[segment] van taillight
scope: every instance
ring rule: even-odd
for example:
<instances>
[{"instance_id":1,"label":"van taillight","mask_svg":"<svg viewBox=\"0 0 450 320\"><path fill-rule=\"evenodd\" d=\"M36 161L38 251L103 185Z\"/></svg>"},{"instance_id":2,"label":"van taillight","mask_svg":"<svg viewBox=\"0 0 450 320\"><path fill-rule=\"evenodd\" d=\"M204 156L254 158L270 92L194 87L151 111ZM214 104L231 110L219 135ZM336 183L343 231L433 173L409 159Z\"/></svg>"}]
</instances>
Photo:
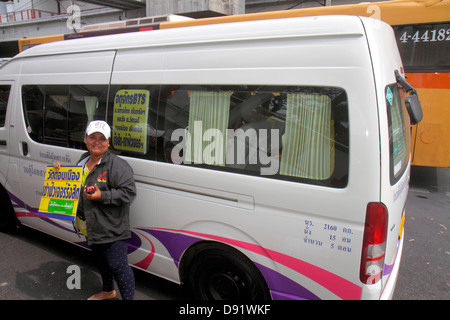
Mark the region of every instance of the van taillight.
<instances>
[{"instance_id":1,"label":"van taillight","mask_svg":"<svg viewBox=\"0 0 450 320\"><path fill-rule=\"evenodd\" d=\"M386 206L381 203L369 203L367 206L364 233L362 254L361 258L360 275L361 282L365 284L373 284L381 279L384 265L384 261L386 244L388 221L388 212Z\"/></svg>"}]
</instances>

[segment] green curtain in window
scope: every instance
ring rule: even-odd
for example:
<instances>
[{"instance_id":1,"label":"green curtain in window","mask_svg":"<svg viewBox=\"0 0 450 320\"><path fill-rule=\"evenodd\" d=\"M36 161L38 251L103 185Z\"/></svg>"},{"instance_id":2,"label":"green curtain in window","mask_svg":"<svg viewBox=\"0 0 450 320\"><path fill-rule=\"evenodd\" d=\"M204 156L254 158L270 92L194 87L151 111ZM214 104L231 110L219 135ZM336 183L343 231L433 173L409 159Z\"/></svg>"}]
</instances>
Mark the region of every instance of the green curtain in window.
<instances>
[{"instance_id":1,"label":"green curtain in window","mask_svg":"<svg viewBox=\"0 0 450 320\"><path fill-rule=\"evenodd\" d=\"M323 180L330 177L334 168L334 127L331 112L331 100L328 96L316 94L303 94L296 93L287 95L287 109L285 133L282 141L283 145L280 169L280 174L304 178Z\"/></svg>"},{"instance_id":2,"label":"green curtain in window","mask_svg":"<svg viewBox=\"0 0 450 320\"><path fill-rule=\"evenodd\" d=\"M231 92L199 91L190 91L190 105L188 129L191 139L186 141L186 152L185 161L196 163L203 163L223 166L225 164L226 150L226 131L228 127Z\"/></svg>"}]
</instances>

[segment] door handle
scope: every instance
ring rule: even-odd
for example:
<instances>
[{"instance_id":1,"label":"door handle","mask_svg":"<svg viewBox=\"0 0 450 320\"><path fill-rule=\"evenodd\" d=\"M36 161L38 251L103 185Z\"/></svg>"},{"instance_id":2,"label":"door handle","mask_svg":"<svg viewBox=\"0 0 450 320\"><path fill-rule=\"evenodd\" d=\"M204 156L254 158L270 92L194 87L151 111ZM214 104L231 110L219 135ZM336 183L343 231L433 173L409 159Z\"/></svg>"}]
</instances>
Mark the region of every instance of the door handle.
<instances>
[{"instance_id":1,"label":"door handle","mask_svg":"<svg viewBox=\"0 0 450 320\"><path fill-rule=\"evenodd\" d=\"M28 148L28 144L26 142L22 142L22 154L25 156L27 156L29 152Z\"/></svg>"}]
</instances>

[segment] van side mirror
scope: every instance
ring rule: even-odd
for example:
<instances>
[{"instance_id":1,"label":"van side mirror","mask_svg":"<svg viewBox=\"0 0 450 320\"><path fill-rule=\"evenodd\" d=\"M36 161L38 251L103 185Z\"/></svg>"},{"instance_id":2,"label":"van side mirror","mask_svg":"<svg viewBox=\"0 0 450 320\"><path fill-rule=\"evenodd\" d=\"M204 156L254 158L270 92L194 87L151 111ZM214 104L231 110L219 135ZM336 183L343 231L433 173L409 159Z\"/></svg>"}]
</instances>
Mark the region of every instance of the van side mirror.
<instances>
[{"instance_id":1,"label":"van side mirror","mask_svg":"<svg viewBox=\"0 0 450 320\"><path fill-rule=\"evenodd\" d=\"M409 96L405 98L405 104L410 117L410 121L412 125L414 125L418 123L422 120L423 116L421 105L416 91L414 89L413 91L409 93Z\"/></svg>"},{"instance_id":2,"label":"van side mirror","mask_svg":"<svg viewBox=\"0 0 450 320\"><path fill-rule=\"evenodd\" d=\"M416 90L412 86L412 85L408 83L404 77L402 77L398 70L395 70L395 74L397 81L404 89L409 95L405 99L405 103L410 119L411 124L414 125L420 122L423 118L423 114L421 106Z\"/></svg>"}]
</instances>

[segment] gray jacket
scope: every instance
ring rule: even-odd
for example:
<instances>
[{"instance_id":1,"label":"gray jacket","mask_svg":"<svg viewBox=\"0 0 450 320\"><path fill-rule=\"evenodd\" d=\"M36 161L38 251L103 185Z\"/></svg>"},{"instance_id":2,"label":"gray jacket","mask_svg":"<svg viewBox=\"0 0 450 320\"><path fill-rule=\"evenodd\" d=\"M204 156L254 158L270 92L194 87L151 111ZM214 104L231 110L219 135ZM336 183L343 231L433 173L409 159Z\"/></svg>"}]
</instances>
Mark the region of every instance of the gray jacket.
<instances>
[{"instance_id":1,"label":"gray jacket","mask_svg":"<svg viewBox=\"0 0 450 320\"><path fill-rule=\"evenodd\" d=\"M85 186L94 186L96 183L101 192L101 198L97 201L90 201L86 199L83 193L80 196L77 214L86 220L88 244L100 244L113 242L119 240L129 239L131 236L129 218L130 205L136 196L136 188L132 169L128 163L108 150L102 158L100 163L93 168L86 179ZM82 166L88 161L89 151L81 156L77 164Z\"/></svg>"}]
</instances>

